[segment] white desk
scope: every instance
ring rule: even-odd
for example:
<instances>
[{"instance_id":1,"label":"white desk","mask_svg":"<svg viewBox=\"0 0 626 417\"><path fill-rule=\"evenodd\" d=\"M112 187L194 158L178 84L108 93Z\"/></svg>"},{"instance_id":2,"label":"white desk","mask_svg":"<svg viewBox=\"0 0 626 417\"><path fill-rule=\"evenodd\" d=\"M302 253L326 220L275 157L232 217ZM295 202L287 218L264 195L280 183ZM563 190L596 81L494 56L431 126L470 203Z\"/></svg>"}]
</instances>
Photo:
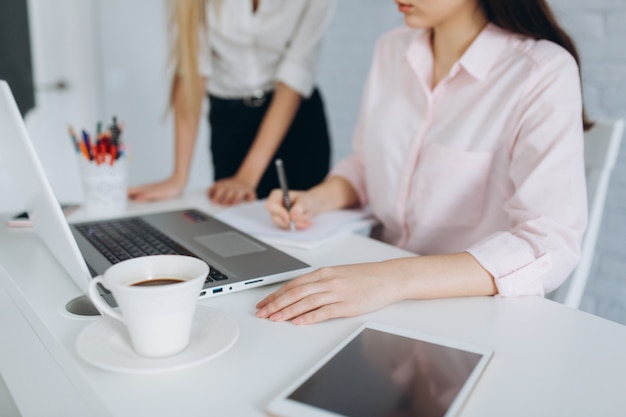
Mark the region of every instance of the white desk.
<instances>
[{"instance_id":1,"label":"white desk","mask_svg":"<svg viewBox=\"0 0 626 417\"><path fill-rule=\"evenodd\" d=\"M231 315L240 325L240 338L228 352L193 369L146 376L119 374L94 368L79 358L74 346L77 335L96 318L73 317L65 311L64 304L81 293L45 248L29 231L2 228L0 232L0 291L0 372L23 416L229 416L244 417L265 416L264 407L273 396L366 319L492 347L495 354L462 412L462 416L626 416L626 327L540 298L528 297L513 299L486 297L403 302L374 313L350 319L340 319L309 326L296 326L289 323L274 323L256 318L254 304L276 286L253 289L201 301L205 305L220 309ZM375 260L408 255L403 251L361 236L352 236L312 251L286 250L315 266ZM130 206L130 212L175 207L181 201L145 206ZM181 203L190 203L208 211L213 210L200 196L188 196Z\"/></svg>"}]
</instances>

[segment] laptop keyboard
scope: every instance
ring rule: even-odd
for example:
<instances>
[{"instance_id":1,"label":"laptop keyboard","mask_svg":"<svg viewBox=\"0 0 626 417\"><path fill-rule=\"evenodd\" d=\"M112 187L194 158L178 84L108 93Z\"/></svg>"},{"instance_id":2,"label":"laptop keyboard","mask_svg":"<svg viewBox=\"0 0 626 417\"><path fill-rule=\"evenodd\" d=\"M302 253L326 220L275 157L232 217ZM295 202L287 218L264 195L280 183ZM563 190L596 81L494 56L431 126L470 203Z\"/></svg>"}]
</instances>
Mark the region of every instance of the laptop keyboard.
<instances>
[{"instance_id":1,"label":"laptop keyboard","mask_svg":"<svg viewBox=\"0 0 626 417\"><path fill-rule=\"evenodd\" d=\"M124 219L76 224L75 227L107 260L113 264L129 259L144 256L164 254L177 254L198 257L140 218L126 218ZM207 281L219 281L229 279L211 265Z\"/></svg>"}]
</instances>

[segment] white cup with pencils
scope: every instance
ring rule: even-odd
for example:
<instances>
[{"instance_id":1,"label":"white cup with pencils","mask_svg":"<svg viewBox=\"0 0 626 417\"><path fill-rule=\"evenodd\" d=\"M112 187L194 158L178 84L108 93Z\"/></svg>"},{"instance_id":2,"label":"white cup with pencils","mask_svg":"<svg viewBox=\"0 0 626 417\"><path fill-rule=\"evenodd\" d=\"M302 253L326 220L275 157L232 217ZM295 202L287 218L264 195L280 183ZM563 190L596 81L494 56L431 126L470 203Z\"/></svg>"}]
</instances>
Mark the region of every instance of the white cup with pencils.
<instances>
[{"instance_id":1,"label":"white cup with pencils","mask_svg":"<svg viewBox=\"0 0 626 417\"><path fill-rule=\"evenodd\" d=\"M111 127L103 132L98 122L95 138L91 136L87 131L83 130L80 135L70 127L69 132L79 158L79 168L84 196L83 206L89 213L104 216L119 214L125 211L127 203L127 155L121 140L121 128L114 117Z\"/></svg>"}]
</instances>

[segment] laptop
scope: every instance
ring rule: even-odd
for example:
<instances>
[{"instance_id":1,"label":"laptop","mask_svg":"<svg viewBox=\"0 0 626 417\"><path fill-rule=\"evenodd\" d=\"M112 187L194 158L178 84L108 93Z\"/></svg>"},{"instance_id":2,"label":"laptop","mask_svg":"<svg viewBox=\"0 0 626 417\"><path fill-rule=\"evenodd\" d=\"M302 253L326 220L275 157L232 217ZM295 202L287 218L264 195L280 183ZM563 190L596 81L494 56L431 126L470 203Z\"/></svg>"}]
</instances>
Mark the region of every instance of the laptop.
<instances>
[{"instance_id":1,"label":"laptop","mask_svg":"<svg viewBox=\"0 0 626 417\"><path fill-rule=\"evenodd\" d=\"M0 79L0 167L7 167L18 194L12 198L20 199L33 222L34 230L79 287L85 292L92 277L101 274L111 265L127 258L159 253L178 253L195 256L205 261L212 267L200 297L214 296L286 280L311 269L309 265L195 208L191 208L115 218L92 222L68 223L54 194L7 83ZM110 305L116 305L111 295L103 289L103 297ZM139 242L121 243L128 238L144 240ZM113 233L113 237L107 237L105 233Z\"/></svg>"}]
</instances>

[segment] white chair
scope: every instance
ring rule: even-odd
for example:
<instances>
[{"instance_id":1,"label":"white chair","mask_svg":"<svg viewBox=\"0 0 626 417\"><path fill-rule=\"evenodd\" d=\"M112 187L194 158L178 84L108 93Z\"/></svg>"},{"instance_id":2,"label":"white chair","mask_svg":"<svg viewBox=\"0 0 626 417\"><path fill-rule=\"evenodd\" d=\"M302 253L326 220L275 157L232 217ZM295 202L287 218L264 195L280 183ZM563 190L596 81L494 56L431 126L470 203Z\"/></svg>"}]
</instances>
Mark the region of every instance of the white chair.
<instances>
[{"instance_id":1,"label":"white chair","mask_svg":"<svg viewBox=\"0 0 626 417\"><path fill-rule=\"evenodd\" d=\"M613 121L597 121L593 128L585 133L585 167L587 184L588 208L588 225L582 243L582 253L580 263L561 287L548 294L548 298L577 309L580 305L589 276L602 219L611 174L616 162L624 130L624 120L620 119Z\"/></svg>"}]
</instances>

